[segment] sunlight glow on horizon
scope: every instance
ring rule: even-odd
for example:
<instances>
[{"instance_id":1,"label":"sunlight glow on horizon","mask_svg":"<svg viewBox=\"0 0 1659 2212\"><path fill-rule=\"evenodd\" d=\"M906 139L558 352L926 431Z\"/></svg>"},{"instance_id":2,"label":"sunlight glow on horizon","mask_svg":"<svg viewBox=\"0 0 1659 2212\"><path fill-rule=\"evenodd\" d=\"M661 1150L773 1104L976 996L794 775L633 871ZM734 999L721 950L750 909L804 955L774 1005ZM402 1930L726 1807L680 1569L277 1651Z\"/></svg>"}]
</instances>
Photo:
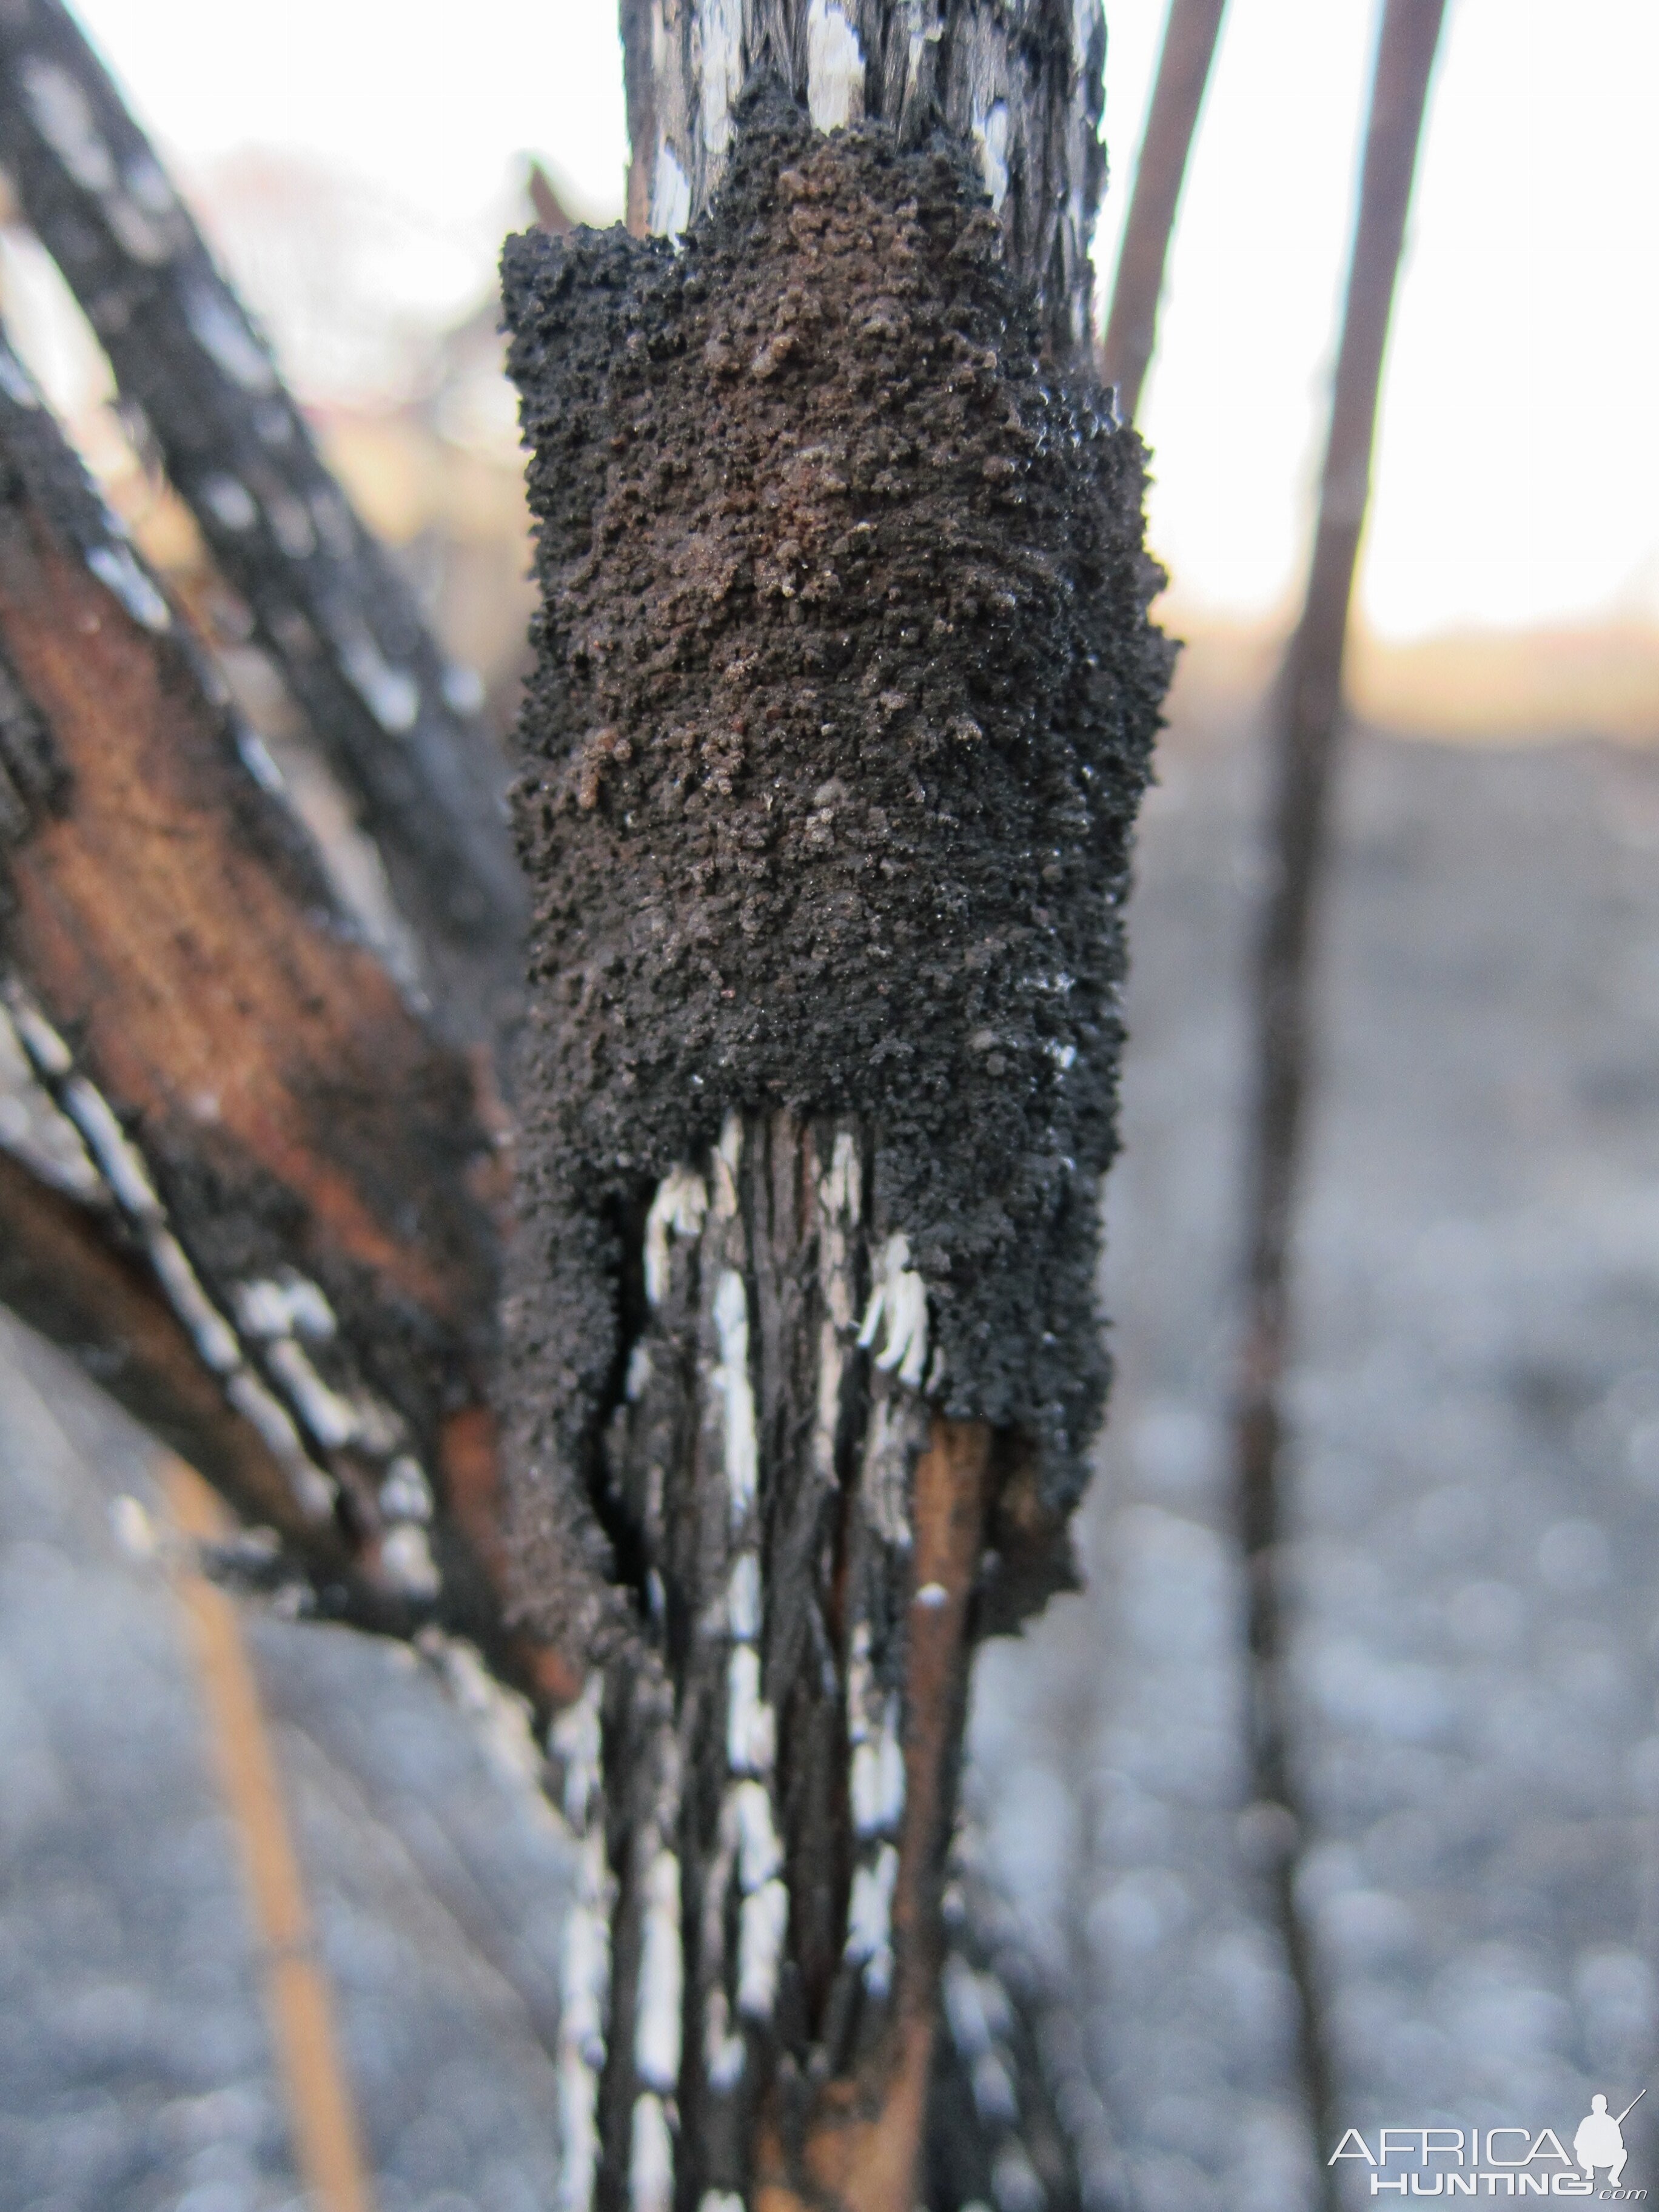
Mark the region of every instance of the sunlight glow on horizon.
<instances>
[{"instance_id":1,"label":"sunlight glow on horizon","mask_svg":"<svg viewBox=\"0 0 1659 2212\"><path fill-rule=\"evenodd\" d=\"M1651 421L1659 369L1659 290L1648 280L1659 155L1649 108L1659 71L1659 10L1643 0L1586 0L1568 16L1540 0L1450 0L1386 376L1373 509L1359 580L1361 617L1382 635L1405 638L1447 629L1659 619L1659 444ZM1184 620L1272 618L1293 602L1305 556L1358 165L1362 103L1376 17L1371 0L1231 0L1183 204L1142 419L1154 456L1150 539L1175 578L1170 600ZM606 0L475 0L463 15L419 0L396 14L359 0L289 0L281 27L204 0L78 0L78 13L168 156L189 176L251 146L282 152L377 189L429 242L394 272L414 312L461 313L483 295L528 151L539 155L580 215L604 222L620 212L626 149L618 41ZM1165 0L1108 0L1107 135L1112 177L1097 252L1103 306L1161 30Z\"/></svg>"}]
</instances>

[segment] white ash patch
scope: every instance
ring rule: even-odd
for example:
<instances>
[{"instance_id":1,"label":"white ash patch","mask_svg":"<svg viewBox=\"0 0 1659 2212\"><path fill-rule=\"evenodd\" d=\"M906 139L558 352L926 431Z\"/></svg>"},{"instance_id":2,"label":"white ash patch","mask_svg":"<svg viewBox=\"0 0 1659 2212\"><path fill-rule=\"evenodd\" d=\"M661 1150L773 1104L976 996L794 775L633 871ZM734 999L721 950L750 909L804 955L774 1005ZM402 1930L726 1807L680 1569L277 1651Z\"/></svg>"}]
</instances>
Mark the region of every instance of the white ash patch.
<instances>
[{"instance_id":1,"label":"white ash patch","mask_svg":"<svg viewBox=\"0 0 1659 2212\"><path fill-rule=\"evenodd\" d=\"M80 1134L37 1076L7 1008L0 1003L0 1147L16 1155L42 1181L88 1205L108 1202L110 1194Z\"/></svg>"},{"instance_id":2,"label":"white ash patch","mask_svg":"<svg viewBox=\"0 0 1659 2212\"><path fill-rule=\"evenodd\" d=\"M727 1757L733 1773L764 1777L771 1773L776 1759L776 1716L761 1694L761 1664L759 1653L748 1644L736 1644L730 1655L728 1674Z\"/></svg>"},{"instance_id":3,"label":"white ash patch","mask_svg":"<svg viewBox=\"0 0 1659 2212\"><path fill-rule=\"evenodd\" d=\"M857 1340L861 1348L870 1349L881 1335L881 1348L875 1352L875 1365L911 1388L919 1387L926 1372L929 1340L928 1296L922 1275L911 1268L908 1238L901 1232L888 1237L877 1260L877 1278L866 1308Z\"/></svg>"},{"instance_id":4,"label":"white ash patch","mask_svg":"<svg viewBox=\"0 0 1659 2212\"><path fill-rule=\"evenodd\" d=\"M198 489L201 500L223 527L239 534L253 528L258 519L258 507L252 495L240 480L221 471L204 477Z\"/></svg>"},{"instance_id":5,"label":"white ash patch","mask_svg":"<svg viewBox=\"0 0 1659 2212\"><path fill-rule=\"evenodd\" d=\"M171 1305L191 1334L203 1360L215 1374L228 1375L240 1364L243 1352L236 1334L207 1296L184 1250L169 1230L158 1229L148 1240L148 1257Z\"/></svg>"},{"instance_id":6,"label":"white ash patch","mask_svg":"<svg viewBox=\"0 0 1659 2212\"><path fill-rule=\"evenodd\" d=\"M984 184L995 212L1000 213L1007 196L1009 180L1008 153L1009 115L1006 101L997 99L982 113L976 112L972 126L972 135Z\"/></svg>"},{"instance_id":7,"label":"white ash patch","mask_svg":"<svg viewBox=\"0 0 1659 2212\"><path fill-rule=\"evenodd\" d=\"M597 2119L598 2083L606 2057L606 2018L609 1998L611 1961L610 1923L616 1888L606 1856L603 1825L601 1709L602 1678L596 1671L590 1675L578 1698L554 1718L548 1732L548 1751L563 1769L559 1801L567 1824L580 1843L577 1896L565 1928L560 1958L560 1999L558 2069L562 2159L558 2212L590 2212L600 2149Z\"/></svg>"},{"instance_id":8,"label":"white ash patch","mask_svg":"<svg viewBox=\"0 0 1659 2212\"><path fill-rule=\"evenodd\" d=\"M636 2099L633 2110L629 2172L630 2212L672 2212L674 2188L674 2149L672 2135L663 2099L649 2093Z\"/></svg>"},{"instance_id":9,"label":"white ash patch","mask_svg":"<svg viewBox=\"0 0 1659 2212\"><path fill-rule=\"evenodd\" d=\"M726 1114L711 1164L714 1180L713 1208L716 1222L728 1222L736 1219L739 1210L736 1176L741 1164L743 1143L743 1128L741 1116L734 1111Z\"/></svg>"},{"instance_id":10,"label":"white ash patch","mask_svg":"<svg viewBox=\"0 0 1659 2212\"><path fill-rule=\"evenodd\" d=\"M21 64L19 75L26 102L35 125L75 183L86 191L100 195L113 189L117 182L116 164L82 88L67 70L42 57L30 57Z\"/></svg>"},{"instance_id":11,"label":"white ash patch","mask_svg":"<svg viewBox=\"0 0 1659 2212\"><path fill-rule=\"evenodd\" d=\"M185 301L185 319L193 337L225 375L244 390L253 394L271 394L278 386L275 364L246 322L218 290L202 282L189 289Z\"/></svg>"},{"instance_id":12,"label":"white ash patch","mask_svg":"<svg viewBox=\"0 0 1659 2212\"><path fill-rule=\"evenodd\" d=\"M427 1531L416 1522L403 1522L393 1524L382 1537L378 1553L381 1578L394 1589L412 1599L426 1602L439 1595L442 1579L431 1551Z\"/></svg>"},{"instance_id":13,"label":"white ash patch","mask_svg":"<svg viewBox=\"0 0 1659 2212\"><path fill-rule=\"evenodd\" d=\"M853 26L839 0L810 0L807 19L808 112L814 128L826 133L861 120L864 113L865 65L863 50Z\"/></svg>"},{"instance_id":14,"label":"white ash patch","mask_svg":"<svg viewBox=\"0 0 1659 2212\"><path fill-rule=\"evenodd\" d=\"M705 2072L711 2087L722 2094L729 2094L742 2081L747 2063L747 2045L744 2036L732 2027L730 2008L725 1990L717 1984L710 1991L705 2009L704 2050Z\"/></svg>"},{"instance_id":15,"label":"white ash patch","mask_svg":"<svg viewBox=\"0 0 1659 2212\"><path fill-rule=\"evenodd\" d=\"M379 1488L378 1501L382 1515L390 1522L405 1521L426 1524L433 1521L435 1507L431 1485L419 1462L409 1454L401 1454L392 1460Z\"/></svg>"},{"instance_id":16,"label":"white ash patch","mask_svg":"<svg viewBox=\"0 0 1659 2212\"><path fill-rule=\"evenodd\" d=\"M173 617L166 599L126 545L108 544L90 548L86 556L87 566L142 626L158 635L171 629Z\"/></svg>"},{"instance_id":17,"label":"white ash patch","mask_svg":"<svg viewBox=\"0 0 1659 2212\"><path fill-rule=\"evenodd\" d=\"M760 1569L758 1553L746 1550L732 1563L727 1595L727 1630L738 1642L754 1643L760 1637L763 1619Z\"/></svg>"},{"instance_id":18,"label":"white ash patch","mask_svg":"<svg viewBox=\"0 0 1659 2212\"><path fill-rule=\"evenodd\" d=\"M695 20L700 85L701 129L705 149L710 158L709 190L714 185L730 142L731 111L743 83L743 0L698 0Z\"/></svg>"},{"instance_id":19,"label":"white ash patch","mask_svg":"<svg viewBox=\"0 0 1659 2212\"><path fill-rule=\"evenodd\" d=\"M911 1486L915 1461L928 1441L928 1418L925 1402L913 1393L901 1389L878 1393L872 1401L860 1475L861 1503L869 1526L887 1545L906 1551L911 1545Z\"/></svg>"},{"instance_id":20,"label":"white ash patch","mask_svg":"<svg viewBox=\"0 0 1659 2212\"><path fill-rule=\"evenodd\" d=\"M419 715L421 699L419 684L412 672L391 665L366 628L354 628L336 641L340 667L383 730L392 736L404 735L415 726Z\"/></svg>"},{"instance_id":21,"label":"white ash patch","mask_svg":"<svg viewBox=\"0 0 1659 2212\"><path fill-rule=\"evenodd\" d=\"M782 1871L784 1856L773 1818L770 1794L762 1784L753 1779L739 1783L732 1792L739 1832L739 1883L745 1893L754 1893Z\"/></svg>"},{"instance_id":22,"label":"white ash patch","mask_svg":"<svg viewBox=\"0 0 1659 2212\"><path fill-rule=\"evenodd\" d=\"M882 1844L873 1864L863 1864L855 1869L849 1905L849 1923L844 1954L850 1961L862 1965L865 1988L880 2001L890 1994L893 1961L892 1938L892 1907L899 1867L898 1851L891 1843Z\"/></svg>"},{"instance_id":23,"label":"white ash patch","mask_svg":"<svg viewBox=\"0 0 1659 2212\"><path fill-rule=\"evenodd\" d=\"M722 1407L724 1467L732 1527L740 1527L755 1506L759 1480L758 1445L754 1393L749 1370L749 1323L747 1291L742 1276L735 1268L723 1270L715 1293L714 1315L720 1358L711 1376L713 1395Z\"/></svg>"},{"instance_id":24,"label":"white ash patch","mask_svg":"<svg viewBox=\"0 0 1659 2212\"><path fill-rule=\"evenodd\" d=\"M687 175L665 135L660 140L653 178L649 228L652 235L676 239L687 228L691 214L691 184Z\"/></svg>"},{"instance_id":25,"label":"white ash patch","mask_svg":"<svg viewBox=\"0 0 1659 2212\"><path fill-rule=\"evenodd\" d=\"M783 1881L773 1878L742 1900L740 1917L738 2005L740 2012L757 2021L769 2020L774 2009L778 1972L789 1915L789 1895Z\"/></svg>"},{"instance_id":26,"label":"white ash patch","mask_svg":"<svg viewBox=\"0 0 1659 2212\"><path fill-rule=\"evenodd\" d=\"M263 1349L263 1364L312 1437L324 1449L338 1449L358 1440L360 1421L352 1403L326 1382L300 1344L288 1336L269 1342Z\"/></svg>"},{"instance_id":27,"label":"white ash patch","mask_svg":"<svg viewBox=\"0 0 1659 2212\"><path fill-rule=\"evenodd\" d=\"M679 1859L670 1848L657 1848L645 1877L641 1958L636 2014L634 2058L641 2081L666 2095L673 2093L680 2070L684 1966L681 1919L681 1876Z\"/></svg>"},{"instance_id":28,"label":"white ash patch","mask_svg":"<svg viewBox=\"0 0 1659 2212\"><path fill-rule=\"evenodd\" d=\"M81 1137L105 1187L138 1235L162 1293L209 1370L218 1376L228 1403L254 1428L287 1475L295 1502L305 1518L319 1522L332 1515L338 1492L331 1476L312 1459L289 1412L245 1363L241 1340L209 1297L173 1231L142 1155L97 1086L78 1072L68 1046L15 976L7 979L3 992L9 1035L20 1046L29 1071Z\"/></svg>"},{"instance_id":29,"label":"white ash patch","mask_svg":"<svg viewBox=\"0 0 1659 2212\"><path fill-rule=\"evenodd\" d=\"M676 1166L660 1182L647 1215L644 1253L645 1279L648 1302L653 1309L661 1307L671 1284L671 1238L691 1240L699 1233L709 1206L708 1189L702 1177L688 1167Z\"/></svg>"}]
</instances>

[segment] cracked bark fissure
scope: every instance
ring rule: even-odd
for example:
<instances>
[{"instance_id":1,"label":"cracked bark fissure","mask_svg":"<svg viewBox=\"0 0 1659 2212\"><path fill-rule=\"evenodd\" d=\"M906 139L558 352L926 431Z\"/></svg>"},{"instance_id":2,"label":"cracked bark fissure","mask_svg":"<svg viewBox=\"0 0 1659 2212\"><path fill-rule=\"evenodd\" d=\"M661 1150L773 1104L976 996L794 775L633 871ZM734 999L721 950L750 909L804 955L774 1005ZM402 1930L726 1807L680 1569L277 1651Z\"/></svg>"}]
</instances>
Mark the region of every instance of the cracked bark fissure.
<instances>
[{"instance_id":1,"label":"cracked bark fissure","mask_svg":"<svg viewBox=\"0 0 1659 2212\"><path fill-rule=\"evenodd\" d=\"M1095 1183L1111 1156L1129 836L1169 663L1144 611L1158 578L1141 552L1141 453L1090 382L1088 243L1103 179L1098 7L706 3L624 6L635 229L688 233L681 250L589 233L510 241L504 273L540 535L541 660L520 730L519 839L536 906L510 1349L516 1364L510 1482L525 1620L604 1655L603 1679L563 1749L590 1844L563 2081L569 2212L682 2212L725 2201L912 2212L935 2065L985 2057L992 2038L964 1997L960 2037L936 2037L946 1879L972 1636L1028 1613L1069 1571L1064 1530L1103 1395ZM1040 2172L1002 2105L1007 2154L988 2162L1000 2212L1029 2212L1076 2189L1063 2155ZM967 2093L982 2126L1009 2094L999 2061Z\"/></svg>"},{"instance_id":2,"label":"cracked bark fissure","mask_svg":"<svg viewBox=\"0 0 1659 2212\"><path fill-rule=\"evenodd\" d=\"M361 811L384 860L402 913L421 937L428 991L447 1035L490 1042L511 1001L524 899L502 818L493 747L475 720L477 678L446 662L401 576L363 527L324 461L261 334L215 264L198 230L87 41L58 0L9 0L0 9L0 158L28 221L61 270L107 354L124 405L149 434L224 577L247 605L257 637Z\"/></svg>"}]
</instances>

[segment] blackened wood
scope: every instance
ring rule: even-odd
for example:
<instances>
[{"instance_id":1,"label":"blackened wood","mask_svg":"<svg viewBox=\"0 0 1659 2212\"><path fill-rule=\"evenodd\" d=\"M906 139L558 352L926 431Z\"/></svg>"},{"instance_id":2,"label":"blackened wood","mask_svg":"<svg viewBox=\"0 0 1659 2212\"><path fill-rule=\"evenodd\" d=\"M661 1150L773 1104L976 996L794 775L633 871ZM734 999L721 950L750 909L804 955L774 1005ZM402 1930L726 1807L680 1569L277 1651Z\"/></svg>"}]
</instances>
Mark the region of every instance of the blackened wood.
<instances>
[{"instance_id":1,"label":"blackened wood","mask_svg":"<svg viewBox=\"0 0 1659 2212\"><path fill-rule=\"evenodd\" d=\"M269 1526L305 1549L307 1574L321 1581L341 1580L349 1571L349 1549L330 1527L320 1533L298 1509L286 1470L250 1423L232 1407L185 1326L162 1297L143 1255L118 1234L106 1206L91 1207L47 1185L20 1160L0 1152L0 1301L38 1332L65 1350L138 1421L208 1476L248 1521Z\"/></svg>"},{"instance_id":2,"label":"blackened wood","mask_svg":"<svg viewBox=\"0 0 1659 2212\"><path fill-rule=\"evenodd\" d=\"M1247 1194L1246 1312L1235 1424L1238 1514L1247 1567L1252 1771L1275 1909L1299 1998L1299 2046L1303 2082L1327 2204L1335 2207L1335 2183L1325 2162L1339 2127L1330 2024L1294 1879L1308 1818L1292 1753L1293 1719L1287 1682L1283 1384L1292 1344L1288 1302L1292 1237L1313 1051L1311 997L1317 896L1326 869L1330 786L1341 726L1343 659L1355 567L1366 507L1382 368L1428 92L1445 0L1384 0L1317 528L1304 608L1281 673L1276 701L1269 881L1255 974L1256 1094Z\"/></svg>"},{"instance_id":3,"label":"blackened wood","mask_svg":"<svg viewBox=\"0 0 1659 2212\"><path fill-rule=\"evenodd\" d=\"M501 815L502 769L476 719L475 678L445 661L406 586L353 512L282 381L269 346L213 262L200 234L101 65L59 0L21 0L0 11L0 155L28 220L62 270L108 355L124 401L138 413L223 574L249 606L258 638L351 792L384 854L398 902L424 942L431 990L452 1034L487 1038L511 993L523 897Z\"/></svg>"},{"instance_id":4,"label":"blackened wood","mask_svg":"<svg viewBox=\"0 0 1659 2212\"><path fill-rule=\"evenodd\" d=\"M1155 341L1157 316L1168 252L1193 138L1220 30L1226 0L1170 0L1152 100L1135 171L1134 182L1117 265L1103 347L1102 374L1117 389L1118 410L1124 421L1134 421Z\"/></svg>"}]
</instances>

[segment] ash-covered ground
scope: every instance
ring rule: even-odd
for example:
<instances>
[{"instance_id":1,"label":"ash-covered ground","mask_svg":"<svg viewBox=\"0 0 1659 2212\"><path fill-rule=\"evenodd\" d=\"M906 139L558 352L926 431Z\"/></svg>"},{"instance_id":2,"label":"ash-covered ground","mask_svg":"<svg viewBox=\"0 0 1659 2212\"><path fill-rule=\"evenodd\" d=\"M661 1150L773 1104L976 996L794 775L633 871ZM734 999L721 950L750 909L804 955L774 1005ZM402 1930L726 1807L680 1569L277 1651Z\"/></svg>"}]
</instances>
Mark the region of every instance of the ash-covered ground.
<instances>
[{"instance_id":1,"label":"ash-covered ground","mask_svg":"<svg viewBox=\"0 0 1659 2212\"><path fill-rule=\"evenodd\" d=\"M1347 763L1323 981L1325 1064L1300 1248L1296 1680L1318 1832L1305 1879L1335 2000L1345 2114L1356 2127L1513 2123L1571 2134L1597 2088L1623 2106L1653 2066L1659 1828L1659 756L1581 744L1474 751L1365 737ZM1106 1284L1119 1373L1082 1531L1091 1589L982 1661L973 1735L984 1855L1084 2021L1092 2165L1102 2212L1298 2212L1308 2179L1287 2075L1287 1995L1240 1858L1238 1622L1221 1431L1237 1216L1243 974L1258 811L1255 753L1242 729L1213 719L1172 732L1146 817L1134 906L1123 1156L1111 1176ZM164 1578L113 1539L109 1501L147 1487L142 1441L58 1359L9 1327L0 1333L0 2212L273 2212L297 2203L231 1835L215 1792L181 1626ZM554 1959L566 1863L552 1830L478 1746L420 1663L344 1632L249 1617L384 2212L530 2212L553 2199ZM1654 2187L1659 2148L1638 2132L1633 2116L1627 2183Z\"/></svg>"}]
</instances>

